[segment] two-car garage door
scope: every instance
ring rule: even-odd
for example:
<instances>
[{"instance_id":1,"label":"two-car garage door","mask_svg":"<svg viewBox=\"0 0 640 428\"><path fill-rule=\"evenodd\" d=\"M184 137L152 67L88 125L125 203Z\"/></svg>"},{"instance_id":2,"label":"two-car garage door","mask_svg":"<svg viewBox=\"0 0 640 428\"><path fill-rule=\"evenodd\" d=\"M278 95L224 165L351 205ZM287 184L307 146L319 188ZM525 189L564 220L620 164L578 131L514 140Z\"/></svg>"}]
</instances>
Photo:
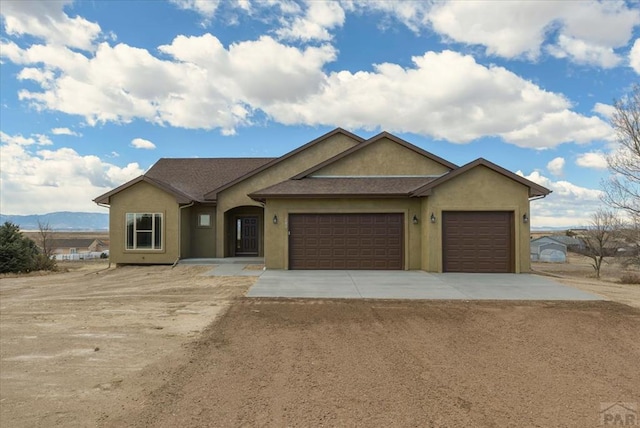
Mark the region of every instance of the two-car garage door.
<instances>
[{"instance_id":1,"label":"two-car garage door","mask_svg":"<svg viewBox=\"0 0 640 428\"><path fill-rule=\"evenodd\" d=\"M403 243L404 215L400 213L367 213L363 214L290 214L289 219L289 269L345 269L354 270L361 269L394 270L403 269Z\"/></svg>"}]
</instances>

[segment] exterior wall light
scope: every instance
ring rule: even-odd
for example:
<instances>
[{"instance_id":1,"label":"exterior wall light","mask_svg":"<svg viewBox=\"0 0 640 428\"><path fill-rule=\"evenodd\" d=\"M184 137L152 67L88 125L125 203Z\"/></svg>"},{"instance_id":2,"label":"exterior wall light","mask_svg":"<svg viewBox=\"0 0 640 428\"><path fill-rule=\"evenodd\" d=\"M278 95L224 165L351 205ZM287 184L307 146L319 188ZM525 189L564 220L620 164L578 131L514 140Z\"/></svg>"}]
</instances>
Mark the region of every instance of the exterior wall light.
<instances>
[{"instance_id":1,"label":"exterior wall light","mask_svg":"<svg viewBox=\"0 0 640 428\"><path fill-rule=\"evenodd\" d=\"M527 223L529 222L529 218L527 214L528 213L524 213L522 219L523 219L523 223Z\"/></svg>"},{"instance_id":2,"label":"exterior wall light","mask_svg":"<svg viewBox=\"0 0 640 428\"><path fill-rule=\"evenodd\" d=\"M436 223L436 217L434 213L432 211L430 218L431 223Z\"/></svg>"},{"instance_id":3,"label":"exterior wall light","mask_svg":"<svg viewBox=\"0 0 640 428\"><path fill-rule=\"evenodd\" d=\"M419 220L416 215L414 215L412 220L413 222L413 224L418 224Z\"/></svg>"},{"instance_id":4,"label":"exterior wall light","mask_svg":"<svg viewBox=\"0 0 640 428\"><path fill-rule=\"evenodd\" d=\"M273 218L273 224L278 224L278 219L277 215L274 215Z\"/></svg>"}]
</instances>

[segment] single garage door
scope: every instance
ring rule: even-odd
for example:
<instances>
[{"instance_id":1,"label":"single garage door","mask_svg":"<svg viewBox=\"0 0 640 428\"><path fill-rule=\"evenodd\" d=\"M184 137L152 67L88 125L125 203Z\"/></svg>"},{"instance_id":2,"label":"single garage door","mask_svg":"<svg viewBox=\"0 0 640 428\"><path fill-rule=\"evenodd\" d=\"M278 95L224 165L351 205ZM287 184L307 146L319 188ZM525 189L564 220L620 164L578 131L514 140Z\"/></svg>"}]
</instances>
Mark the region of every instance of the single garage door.
<instances>
[{"instance_id":1,"label":"single garage door","mask_svg":"<svg viewBox=\"0 0 640 428\"><path fill-rule=\"evenodd\" d=\"M443 271L448 272L510 273L514 271L513 213L501 211L493 212L467 212L450 211L442 213L443 225L442 237L443 247Z\"/></svg>"},{"instance_id":2,"label":"single garage door","mask_svg":"<svg viewBox=\"0 0 640 428\"><path fill-rule=\"evenodd\" d=\"M394 270L403 269L403 232L404 214L386 214L369 213L365 214L290 214L289 219L289 269L346 269L357 270L361 269Z\"/></svg>"}]
</instances>

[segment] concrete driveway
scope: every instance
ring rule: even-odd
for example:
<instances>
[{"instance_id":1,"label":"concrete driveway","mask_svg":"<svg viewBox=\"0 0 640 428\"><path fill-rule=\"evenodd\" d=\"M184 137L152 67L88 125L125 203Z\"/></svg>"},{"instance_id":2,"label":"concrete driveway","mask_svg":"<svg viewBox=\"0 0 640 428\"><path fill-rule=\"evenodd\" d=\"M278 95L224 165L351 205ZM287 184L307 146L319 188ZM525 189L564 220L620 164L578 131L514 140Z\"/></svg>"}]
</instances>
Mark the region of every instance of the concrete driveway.
<instances>
[{"instance_id":1,"label":"concrete driveway","mask_svg":"<svg viewBox=\"0 0 640 428\"><path fill-rule=\"evenodd\" d=\"M602 300L601 297L560 284L548 278L530 274L481 274L449 273L437 274L420 271L301 271L267 270L262 273L257 282L247 293L248 297L322 298L418 299L506 300Z\"/></svg>"}]
</instances>

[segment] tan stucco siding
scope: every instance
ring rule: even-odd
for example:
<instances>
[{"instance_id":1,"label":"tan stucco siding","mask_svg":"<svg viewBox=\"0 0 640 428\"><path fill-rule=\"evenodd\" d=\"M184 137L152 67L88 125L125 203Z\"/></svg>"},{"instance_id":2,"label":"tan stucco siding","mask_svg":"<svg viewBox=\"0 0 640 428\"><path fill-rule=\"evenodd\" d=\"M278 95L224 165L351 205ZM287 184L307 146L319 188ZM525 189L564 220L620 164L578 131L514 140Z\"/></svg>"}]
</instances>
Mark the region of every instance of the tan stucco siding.
<instances>
[{"instance_id":1,"label":"tan stucco siding","mask_svg":"<svg viewBox=\"0 0 640 428\"><path fill-rule=\"evenodd\" d=\"M423 220L422 255L423 253L422 269L431 272L442 272L442 211L509 211L514 213L514 227L515 269L516 273L529 272L530 268L529 242L530 232L529 224L522 221L523 213L529 214L528 188L484 166L478 166L461 175L450 180L434 189L429 197L423 199L421 216ZM436 223L431 223L429 219L432 212L436 217Z\"/></svg>"},{"instance_id":2,"label":"tan stucco siding","mask_svg":"<svg viewBox=\"0 0 640 428\"><path fill-rule=\"evenodd\" d=\"M405 269L420 269L421 263L421 242L420 225L413 224L411 220L414 215L420 215L421 199L407 199L270 199L265 206L265 219L272 219L275 214L279 217L278 225L270 221L265 221L265 266L270 269L288 269L288 218L289 214L312 213L403 213L405 221L404 228L404 257Z\"/></svg>"},{"instance_id":3,"label":"tan stucco siding","mask_svg":"<svg viewBox=\"0 0 640 428\"><path fill-rule=\"evenodd\" d=\"M442 175L450 170L446 167L386 138L383 138L313 173L312 176L364 176L387 175Z\"/></svg>"},{"instance_id":4,"label":"tan stucco siding","mask_svg":"<svg viewBox=\"0 0 640 428\"><path fill-rule=\"evenodd\" d=\"M243 206L262 206L246 195L286 180L356 145L358 141L343 134L337 134L310 147L251 177L223 191L217 195L217 207L216 228L219 232L225 230L225 218L224 213L233 208ZM216 244L216 252L220 258L225 252L224 233L218 233L218 238Z\"/></svg>"},{"instance_id":5,"label":"tan stucco siding","mask_svg":"<svg viewBox=\"0 0 640 428\"><path fill-rule=\"evenodd\" d=\"M133 263L138 264L166 264L173 263L179 256L179 207L174 197L152 185L145 182L140 182L110 197L110 240L112 244L110 250L110 261L119 264ZM162 232L163 248L159 250L125 250L126 231L125 233L126 213L163 213Z\"/></svg>"}]
</instances>

